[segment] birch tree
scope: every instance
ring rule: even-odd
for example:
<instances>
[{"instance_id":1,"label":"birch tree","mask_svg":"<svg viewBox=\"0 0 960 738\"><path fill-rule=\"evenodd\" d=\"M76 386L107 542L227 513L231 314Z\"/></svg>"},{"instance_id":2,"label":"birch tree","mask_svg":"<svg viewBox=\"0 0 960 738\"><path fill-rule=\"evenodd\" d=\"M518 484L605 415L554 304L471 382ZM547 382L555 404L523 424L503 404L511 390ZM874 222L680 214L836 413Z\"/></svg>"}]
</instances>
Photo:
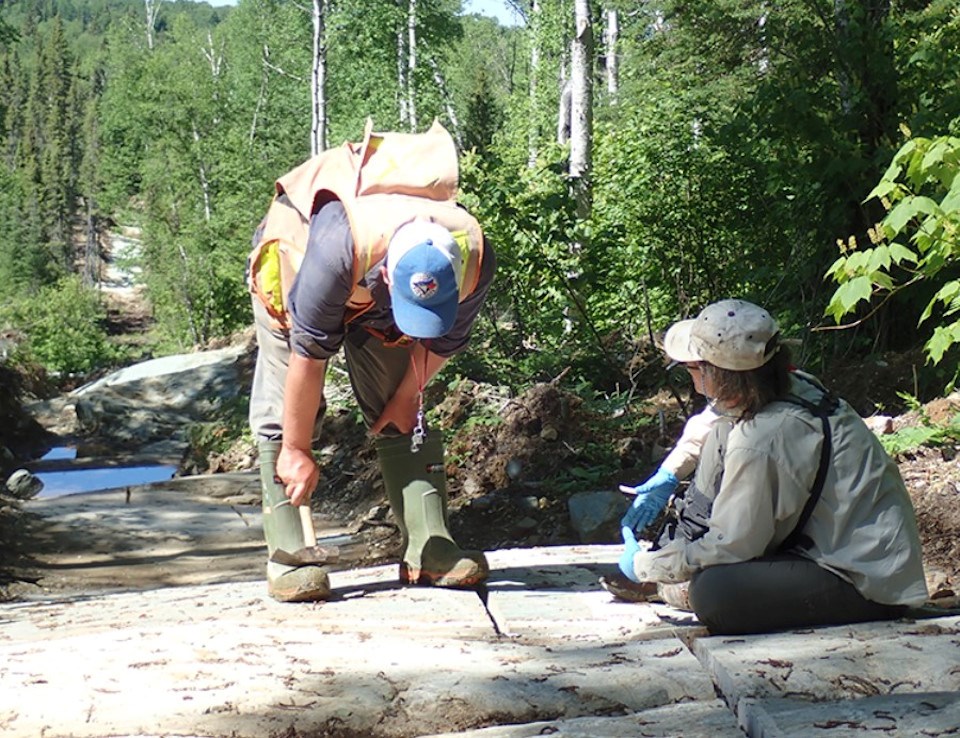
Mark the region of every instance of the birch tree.
<instances>
[{"instance_id":1,"label":"birch tree","mask_svg":"<svg viewBox=\"0 0 960 738\"><path fill-rule=\"evenodd\" d=\"M326 0L313 0L312 7L313 49L311 72L312 123L311 128L311 152L314 156L327 148L327 108L326 87L327 71L326 20L327 4Z\"/></svg>"},{"instance_id":2,"label":"birch tree","mask_svg":"<svg viewBox=\"0 0 960 738\"><path fill-rule=\"evenodd\" d=\"M604 35L604 45L605 75L607 92L611 99L615 101L619 88L618 42L619 38L619 14L617 9L608 7L604 11L605 22Z\"/></svg>"},{"instance_id":3,"label":"birch tree","mask_svg":"<svg viewBox=\"0 0 960 738\"><path fill-rule=\"evenodd\" d=\"M417 0L408 0L406 24L406 42L405 89L401 87L400 94L406 98L406 122L410 131L416 131L417 127L416 76L417 64Z\"/></svg>"},{"instance_id":4,"label":"birch tree","mask_svg":"<svg viewBox=\"0 0 960 738\"><path fill-rule=\"evenodd\" d=\"M147 48L151 50L154 48L154 34L157 20L162 0L144 0L145 6L145 25Z\"/></svg>"},{"instance_id":5,"label":"birch tree","mask_svg":"<svg viewBox=\"0 0 960 738\"><path fill-rule=\"evenodd\" d=\"M542 12L539 0L532 0L528 21L531 39L529 87L530 125L528 137L528 167L534 167L538 158L539 138L538 94L538 80L540 64L540 43L539 39L542 22Z\"/></svg>"},{"instance_id":6,"label":"birch tree","mask_svg":"<svg viewBox=\"0 0 960 738\"><path fill-rule=\"evenodd\" d=\"M464 146L464 138L461 127L445 77L438 63L431 56L428 60L433 75L433 79L441 96L444 109L452 129L451 133L459 150L463 150Z\"/></svg>"},{"instance_id":7,"label":"birch tree","mask_svg":"<svg viewBox=\"0 0 960 738\"><path fill-rule=\"evenodd\" d=\"M569 170L573 191L577 204L578 217L585 218L589 216L591 195L590 178L592 131L593 80L592 75L593 41L590 0L574 0L575 30L571 51L570 155Z\"/></svg>"}]
</instances>

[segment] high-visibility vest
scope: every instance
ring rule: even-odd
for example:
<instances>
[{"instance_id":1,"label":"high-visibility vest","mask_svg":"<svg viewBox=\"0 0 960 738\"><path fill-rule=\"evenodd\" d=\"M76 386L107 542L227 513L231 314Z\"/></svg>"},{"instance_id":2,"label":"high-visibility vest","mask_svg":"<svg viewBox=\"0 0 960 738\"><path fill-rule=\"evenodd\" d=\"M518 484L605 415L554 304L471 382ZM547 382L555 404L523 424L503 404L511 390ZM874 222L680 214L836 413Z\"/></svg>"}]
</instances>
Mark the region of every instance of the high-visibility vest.
<instances>
[{"instance_id":1,"label":"high-visibility vest","mask_svg":"<svg viewBox=\"0 0 960 738\"><path fill-rule=\"evenodd\" d=\"M483 234L477 221L455 202L458 189L458 158L452 138L437 120L425 134L372 133L372 123L368 119L362 143L347 143L314 156L276 181L276 193L261 226L261 234L249 258L248 287L259 298L278 328L289 329L288 294L305 255L311 215L328 202L338 199L344 206L354 241L353 290L347 301L347 323L375 305L368 289L359 284L365 274L385 257L391 239L397 228L417 218L435 222L449 230L462 251L461 301L474 291L478 282L483 251Z\"/></svg>"}]
</instances>

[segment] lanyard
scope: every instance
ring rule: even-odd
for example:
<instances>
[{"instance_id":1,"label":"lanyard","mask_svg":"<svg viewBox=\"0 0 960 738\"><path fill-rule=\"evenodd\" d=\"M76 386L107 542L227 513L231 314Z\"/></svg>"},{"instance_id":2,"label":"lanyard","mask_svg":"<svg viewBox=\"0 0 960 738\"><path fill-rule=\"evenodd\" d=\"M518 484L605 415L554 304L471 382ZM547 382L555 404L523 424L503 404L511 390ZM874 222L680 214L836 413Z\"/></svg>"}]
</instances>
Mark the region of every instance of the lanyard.
<instances>
[{"instance_id":1,"label":"lanyard","mask_svg":"<svg viewBox=\"0 0 960 738\"><path fill-rule=\"evenodd\" d=\"M429 352L428 344L423 342L424 352L423 373L419 372L416 364L414 351L416 344L410 347L409 352L413 371L417 381L418 391L417 398L418 408L416 418L416 424L412 432L411 439L411 453L417 453L424 442L426 438L426 430L424 421L425 417L423 406L424 389L425 385Z\"/></svg>"}]
</instances>

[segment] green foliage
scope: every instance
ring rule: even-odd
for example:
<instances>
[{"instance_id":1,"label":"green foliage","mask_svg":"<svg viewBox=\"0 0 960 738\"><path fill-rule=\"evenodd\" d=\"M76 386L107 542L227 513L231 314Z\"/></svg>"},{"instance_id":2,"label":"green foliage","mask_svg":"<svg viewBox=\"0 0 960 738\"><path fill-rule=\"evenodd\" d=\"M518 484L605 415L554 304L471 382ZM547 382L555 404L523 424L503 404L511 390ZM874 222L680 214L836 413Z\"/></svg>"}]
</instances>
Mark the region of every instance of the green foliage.
<instances>
[{"instance_id":1,"label":"green foliage","mask_svg":"<svg viewBox=\"0 0 960 738\"><path fill-rule=\"evenodd\" d=\"M902 113L909 128L918 135L932 136L938 133L960 134L960 82L956 73L960 50L960 10L954 0L934 0L916 4L904 13L895 48L900 95L910 104L902 106Z\"/></svg>"},{"instance_id":2,"label":"green foliage","mask_svg":"<svg viewBox=\"0 0 960 738\"><path fill-rule=\"evenodd\" d=\"M220 402L210 414L209 418L203 422L191 424L187 431L191 457L197 465L205 465L205 461L212 455L224 454L239 443L249 446L254 444L248 421L249 399L245 392L231 399Z\"/></svg>"},{"instance_id":3,"label":"green foliage","mask_svg":"<svg viewBox=\"0 0 960 738\"><path fill-rule=\"evenodd\" d=\"M473 376L520 384L561 374L603 389L618 384L645 337L716 298L737 294L771 306L785 324L802 330L821 317L827 296L822 277L836 257L830 245L838 233L862 234L881 217L884 196L895 206L885 216L896 237L883 236L868 257L847 252L836 304L858 310L886 289L911 320L898 328L901 347L916 339L915 317L923 318L930 354L944 364L958 337L951 321L960 298L954 256L922 240L948 242L953 220L936 216L950 187L930 181L916 191L905 168L896 184L914 188L897 202L886 192L863 202L891 157L901 120L920 136L960 135L960 12L951 0L898 4L855 1L813 6L805 0L692 3L669 0L607 3L620 9L620 91L594 97L593 214L577 219L565 174L567 152L555 143L560 90L569 73L571 3L545 2L526 27L504 29L481 17L459 18L456 0L419 0L416 80L418 129L437 115L453 130L454 113L467 151L462 168L463 203L477 214L499 257L499 274L470 351L455 358L454 367ZM141 0L27 0L0 5L0 54L0 287L7 296L31 295L69 272L96 272L96 246L111 221L142 228L144 274L166 351L196 346L249 323L249 302L241 280L252 233L268 204L274 180L309 155L312 30L309 5L273 0L246 0L229 9L188 2L163 3L148 46ZM401 125L399 71L406 39L406 4L387 0L343 0L326 4L327 108L330 144L357 138L368 115L383 130ZM877 348L897 338L889 316L883 324L863 323L855 340L835 338L834 345Z\"/></svg>"},{"instance_id":4,"label":"green foliage","mask_svg":"<svg viewBox=\"0 0 960 738\"><path fill-rule=\"evenodd\" d=\"M580 235L564 174L562 149L556 148L543 154L547 163L533 169L520 161L506 162L492 156L482 161L474 152L464 155L461 166L462 202L483 222L485 235L497 254L497 276L486 305L490 322L483 326L475 342L491 348L471 358L487 365L470 371L472 376L489 372L491 376L546 377L564 369L570 346L590 339L591 323L570 276L579 270L579 255L571 246Z\"/></svg>"},{"instance_id":5,"label":"green foliage","mask_svg":"<svg viewBox=\"0 0 960 738\"><path fill-rule=\"evenodd\" d=\"M888 300L901 291L924 282L932 282L936 289L919 316L918 323L922 326L938 311L946 321L935 326L924 347L931 363L938 364L953 346L960 343L960 282L955 274L960 255L960 138L944 136L936 138L912 138L903 145L869 197L882 202L888 214L869 233L872 246L862 248L855 237L839 242L841 255L826 273L839 285L825 311L838 322L876 298Z\"/></svg>"},{"instance_id":6,"label":"green foliage","mask_svg":"<svg viewBox=\"0 0 960 738\"><path fill-rule=\"evenodd\" d=\"M24 298L5 308L0 315L0 322L8 326L17 326L27 337L20 350L24 351L27 357L39 361L47 370L61 374L83 374L112 364L118 357L102 325L105 315L97 292L83 285L77 276L68 276L53 285L44 286L34 297Z\"/></svg>"},{"instance_id":7,"label":"green foliage","mask_svg":"<svg viewBox=\"0 0 960 738\"><path fill-rule=\"evenodd\" d=\"M924 413L922 405L914 398L901 394L902 398L906 400L911 410L919 414L920 421L919 425L905 427L891 434L886 434L879 436L879 440L887 452L892 456L913 451L924 446L939 446L960 441L960 415L956 415L944 424L935 423Z\"/></svg>"},{"instance_id":8,"label":"green foliage","mask_svg":"<svg viewBox=\"0 0 960 738\"><path fill-rule=\"evenodd\" d=\"M522 30L518 29L503 29L493 19L477 16L468 16L462 19L463 37L450 52L444 71L448 78L455 107L459 114L463 135L463 148L468 151L472 149L483 155L505 123L506 110L511 106L511 92L516 88L525 88L524 66L518 63L524 51Z\"/></svg>"}]
</instances>

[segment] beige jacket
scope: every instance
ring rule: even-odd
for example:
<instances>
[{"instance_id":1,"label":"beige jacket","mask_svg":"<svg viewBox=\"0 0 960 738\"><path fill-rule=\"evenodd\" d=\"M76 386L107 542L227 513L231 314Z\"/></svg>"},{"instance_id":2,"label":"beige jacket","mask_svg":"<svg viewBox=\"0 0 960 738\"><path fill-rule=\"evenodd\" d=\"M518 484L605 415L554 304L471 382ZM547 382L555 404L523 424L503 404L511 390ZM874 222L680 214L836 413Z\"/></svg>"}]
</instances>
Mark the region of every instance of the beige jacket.
<instances>
[{"instance_id":1,"label":"beige jacket","mask_svg":"<svg viewBox=\"0 0 960 738\"><path fill-rule=\"evenodd\" d=\"M693 543L678 539L656 552L639 552L634 561L637 574L642 580L667 582L687 580L695 571L714 565L741 562L772 554L793 530L811 490L818 466L823 435L819 418L793 403L773 402L751 420L733 423L723 449L715 431L707 437L695 476L696 487L708 495L717 488L707 534ZM801 553L854 585L865 598L886 605L916 605L927 599L919 536L913 507L896 465L854 410L843 401L830 419L833 452L822 495L803 532L813 540L813 547ZM815 402L820 398L818 389L794 376L791 380L791 393Z\"/></svg>"}]
</instances>

